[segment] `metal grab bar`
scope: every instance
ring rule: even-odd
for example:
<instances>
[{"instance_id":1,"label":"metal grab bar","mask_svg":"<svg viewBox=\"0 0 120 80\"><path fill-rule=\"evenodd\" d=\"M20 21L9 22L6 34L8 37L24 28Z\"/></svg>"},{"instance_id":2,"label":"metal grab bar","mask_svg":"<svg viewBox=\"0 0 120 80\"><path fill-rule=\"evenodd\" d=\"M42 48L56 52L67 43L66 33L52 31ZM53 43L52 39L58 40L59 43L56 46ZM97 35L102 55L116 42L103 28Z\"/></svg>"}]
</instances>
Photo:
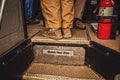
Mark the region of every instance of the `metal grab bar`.
<instances>
[{"instance_id":1,"label":"metal grab bar","mask_svg":"<svg viewBox=\"0 0 120 80\"><path fill-rule=\"evenodd\" d=\"M1 1L0 12L0 31L1 29L2 18L3 14L5 5L6 1L7 0L3 0Z\"/></svg>"}]
</instances>

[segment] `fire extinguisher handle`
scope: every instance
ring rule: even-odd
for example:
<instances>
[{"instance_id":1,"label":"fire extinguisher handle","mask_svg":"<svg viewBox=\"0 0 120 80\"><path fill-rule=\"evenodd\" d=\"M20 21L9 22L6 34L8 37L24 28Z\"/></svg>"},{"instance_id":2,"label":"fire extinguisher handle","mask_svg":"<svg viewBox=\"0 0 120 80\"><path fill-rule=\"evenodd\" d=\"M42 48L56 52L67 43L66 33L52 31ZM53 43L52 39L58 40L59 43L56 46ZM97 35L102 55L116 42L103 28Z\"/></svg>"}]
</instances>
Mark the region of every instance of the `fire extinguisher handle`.
<instances>
[{"instance_id":1,"label":"fire extinguisher handle","mask_svg":"<svg viewBox=\"0 0 120 80\"><path fill-rule=\"evenodd\" d=\"M99 7L98 5L93 11L94 15L96 13Z\"/></svg>"},{"instance_id":2,"label":"fire extinguisher handle","mask_svg":"<svg viewBox=\"0 0 120 80\"><path fill-rule=\"evenodd\" d=\"M114 6L115 4L114 0L111 0L111 2Z\"/></svg>"}]
</instances>

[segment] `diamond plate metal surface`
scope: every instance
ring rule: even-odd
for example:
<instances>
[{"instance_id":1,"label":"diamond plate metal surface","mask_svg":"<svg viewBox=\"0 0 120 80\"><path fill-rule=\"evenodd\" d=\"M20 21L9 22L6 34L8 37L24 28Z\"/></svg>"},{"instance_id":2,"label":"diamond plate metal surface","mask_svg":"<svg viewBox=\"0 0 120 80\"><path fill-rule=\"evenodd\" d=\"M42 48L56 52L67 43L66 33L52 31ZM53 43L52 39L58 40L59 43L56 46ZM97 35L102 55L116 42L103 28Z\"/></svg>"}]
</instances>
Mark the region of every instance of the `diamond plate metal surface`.
<instances>
[{"instance_id":1,"label":"diamond plate metal surface","mask_svg":"<svg viewBox=\"0 0 120 80\"><path fill-rule=\"evenodd\" d=\"M37 34L33 37L31 39L32 42L36 42L49 43L60 43L73 44L90 44L89 36L86 31L87 30L82 30L72 29L72 37L68 39L64 39L64 38L60 40L56 40L45 37L41 36L42 32L42 30ZM44 29L44 28L43 27L43 29Z\"/></svg>"},{"instance_id":2,"label":"diamond plate metal surface","mask_svg":"<svg viewBox=\"0 0 120 80\"><path fill-rule=\"evenodd\" d=\"M90 68L86 66L73 66L63 65L47 64L37 63L33 63L24 74L23 77L24 80L105 80L104 78Z\"/></svg>"}]
</instances>

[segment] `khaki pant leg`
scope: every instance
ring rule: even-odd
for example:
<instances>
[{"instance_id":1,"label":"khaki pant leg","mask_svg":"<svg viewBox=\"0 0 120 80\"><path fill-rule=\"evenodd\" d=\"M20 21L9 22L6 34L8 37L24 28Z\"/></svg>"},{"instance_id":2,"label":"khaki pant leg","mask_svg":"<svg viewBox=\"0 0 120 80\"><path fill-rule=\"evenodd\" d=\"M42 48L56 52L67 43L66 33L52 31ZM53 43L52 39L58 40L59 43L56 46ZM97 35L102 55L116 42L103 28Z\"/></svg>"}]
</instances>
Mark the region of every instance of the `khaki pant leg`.
<instances>
[{"instance_id":1,"label":"khaki pant leg","mask_svg":"<svg viewBox=\"0 0 120 80\"><path fill-rule=\"evenodd\" d=\"M86 1L87 0L76 0L74 7L75 5L75 18L83 19L82 18L83 14Z\"/></svg>"},{"instance_id":2,"label":"khaki pant leg","mask_svg":"<svg viewBox=\"0 0 120 80\"><path fill-rule=\"evenodd\" d=\"M72 28L73 26L74 12L74 0L61 0L62 16L62 28Z\"/></svg>"},{"instance_id":3,"label":"khaki pant leg","mask_svg":"<svg viewBox=\"0 0 120 80\"><path fill-rule=\"evenodd\" d=\"M60 8L60 0L41 0L41 6L43 15L45 19L45 24L47 28L60 28L61 26L61 21Z\"/></svg>"}]
</instances>

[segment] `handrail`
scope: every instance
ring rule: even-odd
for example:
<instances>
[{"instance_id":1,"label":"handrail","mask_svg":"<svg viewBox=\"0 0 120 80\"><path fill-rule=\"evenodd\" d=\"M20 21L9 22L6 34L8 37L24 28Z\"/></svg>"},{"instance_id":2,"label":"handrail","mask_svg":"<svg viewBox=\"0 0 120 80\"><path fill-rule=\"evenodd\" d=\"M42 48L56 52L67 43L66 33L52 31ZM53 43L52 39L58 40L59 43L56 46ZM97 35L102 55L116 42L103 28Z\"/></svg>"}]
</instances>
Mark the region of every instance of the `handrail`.
<instances>
[{"instance_id":1,"label":"handrail","mask_svg":"<svg viewBox=\"0 0 120 80\"><path fill-rule=\"evenodd\" d=\"M3 14L5 5L6 1L7 0L3 0L1 1L0 12L0 31L1 29L2 18Z\"/></svg>"}]
</instances>

